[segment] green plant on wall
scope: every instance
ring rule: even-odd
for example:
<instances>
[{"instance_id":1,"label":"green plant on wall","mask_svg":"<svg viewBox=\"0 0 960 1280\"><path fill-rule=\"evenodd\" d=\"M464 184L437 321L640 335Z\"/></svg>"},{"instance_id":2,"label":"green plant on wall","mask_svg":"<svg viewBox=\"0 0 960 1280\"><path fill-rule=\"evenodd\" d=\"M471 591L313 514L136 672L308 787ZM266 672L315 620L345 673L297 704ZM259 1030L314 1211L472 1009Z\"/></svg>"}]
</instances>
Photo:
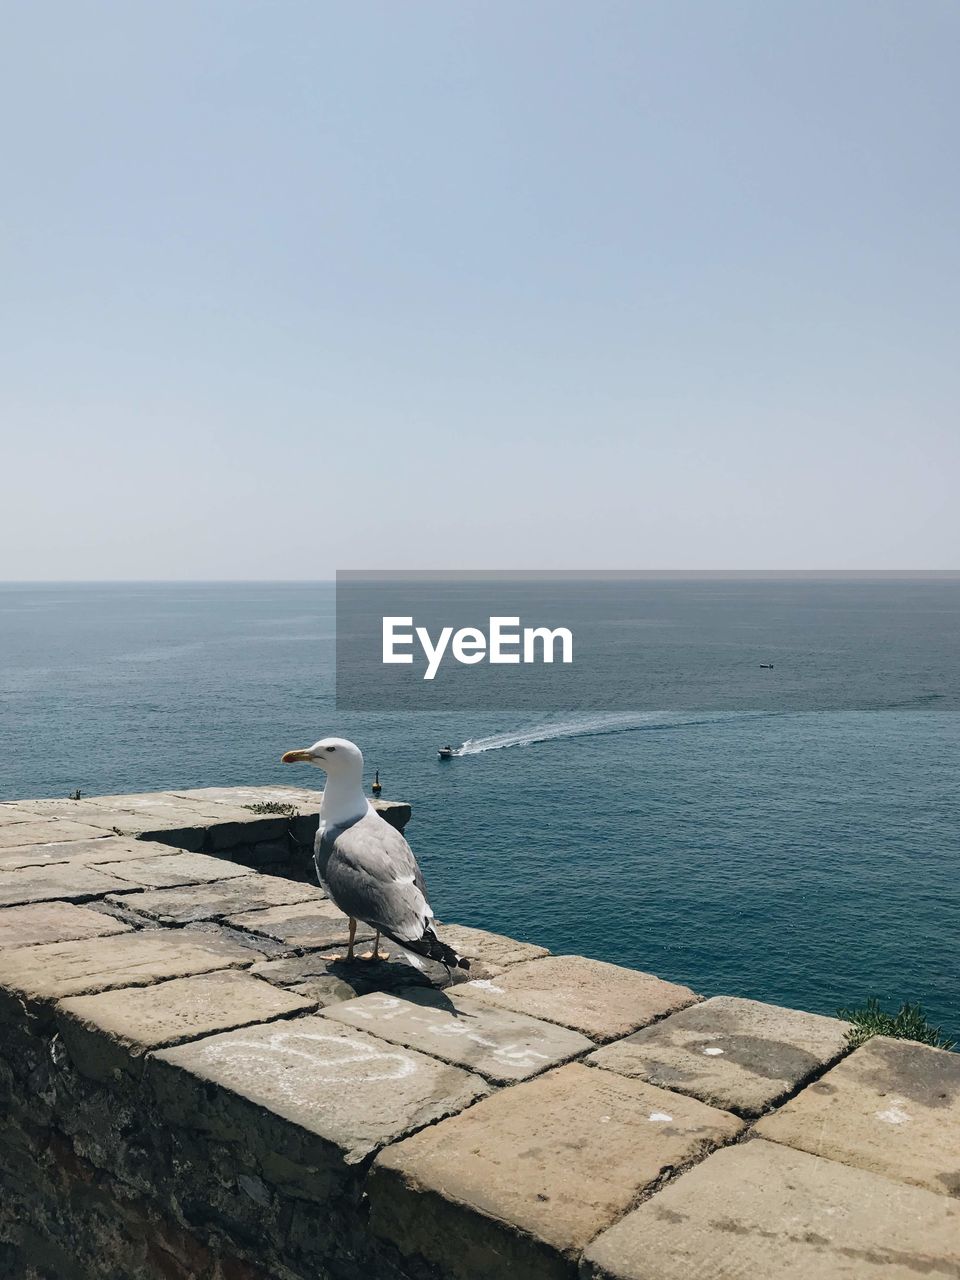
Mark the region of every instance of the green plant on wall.
<instances>
[{"instance_id":1,"label":"green plant on wall","mask_svg":"<svg viewBox=\"0 0 960 1280\"><path fill-rule=\"evenodd\" d=\"M921 1005L904 1002L896 1013L892 1014L881 1009L878 998L871 997L859 1008L838 1010L839 1017L853 1024L846 1036L854 1047L877 1035L917 1041L941 1049L953 1049L956 1042L944 1035L942 1028L931 1026Z\"/></svg>"}]
</instances>

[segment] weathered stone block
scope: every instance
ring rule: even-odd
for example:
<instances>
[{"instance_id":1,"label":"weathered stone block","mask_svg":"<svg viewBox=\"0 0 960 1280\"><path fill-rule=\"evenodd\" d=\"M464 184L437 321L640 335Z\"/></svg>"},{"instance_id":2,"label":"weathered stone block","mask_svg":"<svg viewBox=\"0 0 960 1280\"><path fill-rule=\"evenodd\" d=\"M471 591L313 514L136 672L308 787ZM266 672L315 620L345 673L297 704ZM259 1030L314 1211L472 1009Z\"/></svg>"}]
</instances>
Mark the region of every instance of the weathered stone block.
<instances>
[{"instance_id":1,"label":"weathered stone block","mask_svg":"<svg viewBox=\"0 0 960 1280\"><path fill-rule=\"evenodd\" d=\"M232 927L243 929L303 949L319 948L348 943L348 918L328 899L314 897L309 901L245 912L227 917L225 922ZM373 933L367 926L360 924L357 933L358 940L372 938Z\"/></svg>"},{"instance_id":2,"label":"weathered stone block","mask_svg":"<svg viewBox=\"0 0 960 1280\"><path fill-rule=\"evenodd\" d=\"M757 1115L844 1051L849 1024L834 1018L722 995L683 1010L627 1038L607 1045L590 1056L589 1063L684 1093L745 1116Z\"/></svg>"},{"instance_id":3,"label":"weathered stone block","mask_svg":"<svg viewBox=\"0 0 960 1280\"><path fill-rule=\"evenodd\" d=\"M186 850L194 854L203 848L206 840L206 827L191 823L175 823L171 826L149 820L138 820L127 814L117 814L112 826L125 836L131 836L136 840L153 840L162 845L171 845L178 850Z\"/></svg>"},{"instance_id":4,"label":"weathered stone block","mask_svg":"<svg viewBox=\"0 0 960 1280\"><path fill-rule=\"evenodd\" d=\"M77 866L59 863L53 865L0 870L0 906L60 899L77 901L102 896L112 891L131 887L126 882L110 871L96 869L87 865Z\"/></svg>"},{"instance_id":5,"label":"weathered stone block","mask_svg":"<svg viewBox=\"0 0 960 1280\"><path fill-rule=\"evenodd\" d=\"M443 940L466 958L494 972L498 972L514 964L544 957L550 954L547 948L524 942L480 929L445 922L438 925L438 931Z\"/></svg>"},{"instance_id":6,"label":"weathered stone block","mask_svg":"<svg viewBox=\"0 0 960 1280\"><path fill-rule=\"evenodd\" d=\"M103 834L101 829L91 825L73 821L51 818L12 822L0 827L0 848L12 848L35 844L46 844L93 838Z\"/></svg>"},{"instance_id":7,"label":"weathered stone block","mask_svg":"<svg viewBox=\"0 0 960 1280\"><path fill-rule=\"evenodd\" d=\"M130 931L130 926L92 910L65 902L53 901L5 908L0 911L0 949L86 939Z\"/></svg>"},{"instance_id":8,"label":"weathered stone block","mask_svg":"<svg viewBox=\"0 0 960 1280\"><path fill-rule=\"evenodd\" d=\"M213 787L177 790L170 793L179 799L194 804L201 804L207 809L211 804L238 807L250 804L276 803L291 804L302 810L312 808L318 811L322 798L322 792L306 788L278 786L264 787Z\"/></svg>"},{"instance_id":9,"label":"weathered stone block","mask_svg":"<svg viewBox=\"0 0 960 1280\"><path fill-rule=\"evenodd\" d=\"M571 1064L497 1093L463 1113L391 1147L377 1157L370 1185L371 1228L394 1243L405 1256L422 1256L457 1280L486 1280L491 1276L531 1279L571 1275L580 1249L630 1207L639 1193L656 1181L665 1168L683 1165L733 1137L743 1125L737 1118L645 1083Z\"/></svg>"},{"instance_id":10,"label":"weathered stone block","mask_svg":"<svg viewBox=\"0 0 960 1280\"><path fill-rule=\"evenodd\" d=\"M59 842L48 844L18 846L0 850L0 870L68 863L75 865L99 865L110 862L161 856L173 856L179 851L171 846L101 833L98 837L83 840Z\"/></svg>"},{"instance_id":11,"label":"weathered stone block","mask_svg":"<svg viewBox=\"0 0 960 1280\"><path fill-rule=\"evenodd\" d=\"M321 901L323 897L318 888L273 877L248 874L202 886L160 889L129 896L122 904L142 915L166 924L181 924L233 915L258 908L307 901ZM118 901L111 896L108 901Z\"/></svg>"},{"instance_id":12,"label":"weathered stone block","mask_svg":"<svg viewBox=\"0 0 960 1280\"><path fill-rule=\"evenodd\" d=\"M19 1008L17 997L33 1001L45 1001L125 986L145 986L162 979L226 968L246 966L259 957L256 952L223 940L215 934L186 930L168 931L153 930L125 933L89 940L40 945L24 949L0 951L0 983L5 1005L12 996L14 1007Z\"/></svg>"},{"instance_id":13,"label":"weathered stone block","mask_svg":"<svg viewBox=\"0 0 960 1280\"><path fill-rule=\"evenodd\" d=\"M94 825L101 825L104 811L103 797L84 797L78 801L62 797L23 800L16 804L17 821L57 820L64 819L71 821L82 822L95 819ZM0 825L5 820L0 816ZM0 807L0 815L4 812Z\"/></svg>"},{"instance_id":14,"label":"weathered stone block","mask_svg":"<svg viewBox=\"0 0 960 1280\"><path fill-rule=\"evenodd\" d=\"M114 860L104 865L103 869L133 887L157 888L216 882L236 878L247 874L246 870L225 860L200 853L170 850L158 856L153 855L120 861Z\"/></svg>"},{"instance_id":15,"label":"weathered stone block","mask_svg":"<svg viewBox=\"0 0 960 1280\"><path fill-rule=\"evenodd\" d=\"M122 811L130 813L140 811L159 812L172 810L180 812L186 809L196 813L203 811L203 807L171 791L151 791L136 793L125 793L91 796L82 796L79 801L38 800L31 803L41 806L47 811L51 811L53 806L65 804L75 805L82 809L98 809L109 812Z\"/></svg>"},{"instance_id":16,"label":"weathered stone block","mask_svg":"<svg viewBox=\"0 0 960 1280\"><path fill-rule=\"evenodd\" d=\"M175 839L185 848L198 848L205 838L207 827L213 819L212 814L206 814L200 806L185 803L166 793L151 793L146 795L114 796L85 798L79 801L38 801L30 803L36 806L37 814L49 820L59 819L78 822L105 832L118 831L127 836L149 836L156 831L168 842Z\"/></svg>"},{"instance_id":17,"label":"weathered stone block","mask_svg":"<svg viewBox=\"0 0 960 1280\"><path fill-rule=\"evenodd\" d=\"M577 1032L490 1005L441 991L412 989L400 996L375 992L344 1003L333 1004L325 1011L328 1017L369 1032L381 1038L426 1053L479 1074L496 1083L514 1083L566 1061L589 1049L593 1043Z\"/></svg>"},{"instance_id":18,"label":"weathered stone block","mask_svg":"<svg viewBox=\"0 0 960 1280\"><path fill-rule=\"evenodd\" d=\"M716 1153L651 1198L588 1246L581 1273L585 1280L689 1280L693 1277L728 1280L752 1277L782 1280L915 1280L919 1277L954 1277L960 1274L960 1203L860 1170L756 1139Z\"/></svg>"},{"instance_id":19,"label":"weathered stone block","mask_svg":"<svg viewBox=\"0 0 960 1280\"><path fill-rule=\"evenodd\" d=\"M578 956L550 956L513 965L493 979L466 982L460 989L461 993L579 1031L599 1043L626 1035L656 1019L696 1001L697 997L689 988L661 980L653 975Z\"/></svg>"},{"instance_id":20,"label":"weathered stone block","mask_svg":"<svg viewBox=\"0 0 960 1280\"><path fill-rule=\"evenodd\" d=\"M74 1062L86 1076L108 1082L118 1070L138 1075L144 1052L206 1035L275 1019L315 1007L312 1002L242 972L223 970L160 982L145 988L126 988L60 1000L55 1013L58 1028Z\"/></svg>"},{"instance_id":21,"label":"weathered stone block","mask_svg":"<svg viewBox=\"0 0 960 1280\"><path fill-rule=\"evenodd\" d=\"M12 802L2 802L0 806L0 827L32 820L35 815L31 810L23 808Z\"/></svg>"},{"instance_id":22,"label":"weathered stone block","mask_svg":"<svg viewBox=\"0 0 960 1280\"><path fill-rule=\"evenodd\" d=\"M282 816L259 816L249 813L227 811L231 814L228 821L221 817L211 821L208 826L207 847L216 850L225 850L240 845L247 845L269 840L274 842L285 836L289 820Z\"/></svg>"},{"instance_id":23,"label":"weathered stone block","mask_svg":"<svg viewBox=\"0 0 960 1280\"><path fill-rule=\"evenodd\" d=\"M759 1124L756 1130L765 1138L865 1169L945 1195L960 1197L960 1055L914 1043L879 1037L869 1041Z\"/></svg>"},{"instance_id":24,"label":"weathered stone block","mask_svg":"<svg viewBox=\"0 0 960 1280\"><path fill-rule=\"evenodd\" d=\"M283 839L264 841L250 845L245 845L229 850L229 857L236 862L243 856L246 866L263 867L269 870L276 866L290 866L295 860L288 841ZM297 860L300 864L298 870L313 870L313 858L302 858Z\"/></svg>"},{"instance_id":25,"label":"weathered stone block","mask_svg":"<svg viewBox=\"0 0 960 1280\"><path fill-rule=\"evenodd\" d=\"M293 1135L295 1150L306 1141L307 1162L320 1170L323 1186L341 1182L344 1163L352 1164L414 1129L452 1114L488 1092L486 1084L476 1076L360 1032L339 1027L324 1018L308 1015L294 1020L254 1026L152 1054L146 1078L170 1122L233 1140L240 1131L259 1160L278 1153L270 1138L257 1147L258 1137L242 1127L252 1108L273 1118L269 1130L276 1136L278 1122Z\"/></svg>"}]
</instances>

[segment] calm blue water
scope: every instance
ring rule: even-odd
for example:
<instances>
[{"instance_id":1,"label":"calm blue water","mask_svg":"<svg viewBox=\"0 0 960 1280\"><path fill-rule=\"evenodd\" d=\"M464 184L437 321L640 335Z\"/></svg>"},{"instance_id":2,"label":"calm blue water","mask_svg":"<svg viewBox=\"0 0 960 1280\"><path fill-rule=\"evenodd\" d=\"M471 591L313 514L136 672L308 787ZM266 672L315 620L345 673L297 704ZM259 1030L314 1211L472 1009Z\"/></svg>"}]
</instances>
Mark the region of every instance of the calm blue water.
<instances>
[{"instance_id":1,"label":"calm blue water","mask_svg":"<svg viewBox=\"0 0 960 1280\"><path fill-rule=\"evenodd\" d=\"M279 765L280 753L332 733L355 739L381 774L387 796L411 800L415 815L407 833L424 867L438 915L648 970L708 993L728 992L827 1012L875 993L887 1004L917 998L953 1034L960 1033L960 715L932 710L795 713L505 715L338 715L333 708L334 604L331 585L0 586L0 798L238 784L319 785L321 774ZM468 743L464 756L440 764L434 748L445 740ZM876 667L877 706L883 706L884 673L881 654Z\"/></svg>"}]
</instances>

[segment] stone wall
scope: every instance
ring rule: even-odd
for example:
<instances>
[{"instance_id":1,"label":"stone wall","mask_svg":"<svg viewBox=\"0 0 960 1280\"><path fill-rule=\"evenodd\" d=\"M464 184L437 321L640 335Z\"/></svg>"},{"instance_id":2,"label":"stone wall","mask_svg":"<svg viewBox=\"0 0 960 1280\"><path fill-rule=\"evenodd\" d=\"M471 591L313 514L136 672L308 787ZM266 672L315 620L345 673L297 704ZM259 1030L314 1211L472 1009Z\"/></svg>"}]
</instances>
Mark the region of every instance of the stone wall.
<instances>
[{"instance_id":1,"label":"stone wall","mask_svg":"<svg viewBox=\"0 0 960 1280\"><path fill-rule=\"evenodd\" d=\"M385 962L330 958L346 939L346 921L312 884L251 869L295 862L315 820L316 794L249 789L0 805L0 1274L22 1280L556 1280L686 1280L690 1277L960 1276L960 1056L907 1043L877 1039L851 1052L842 1021L732 997L703 1000L683 984L461 926L441 930L473 963L455 986L441 965L414 967L394 948ZM301 819L258 815L243 806L271 800L298 804ZM407 807L385 807L396 822L410 816Z\"/></svg>"}]
</instances>

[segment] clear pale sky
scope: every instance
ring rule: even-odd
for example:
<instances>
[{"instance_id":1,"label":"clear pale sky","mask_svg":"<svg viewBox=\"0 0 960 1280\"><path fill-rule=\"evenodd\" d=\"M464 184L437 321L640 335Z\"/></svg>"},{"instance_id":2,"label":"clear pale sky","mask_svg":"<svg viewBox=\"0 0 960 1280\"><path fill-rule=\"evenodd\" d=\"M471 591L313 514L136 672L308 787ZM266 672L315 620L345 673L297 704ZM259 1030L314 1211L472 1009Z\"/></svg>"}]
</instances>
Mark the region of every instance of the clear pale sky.
<instances>
[{"instance_id":1,"label":"clear pale sky","mask_svg":"<svg viewBox=\"0 0 960 1280\"><path fill-rule=\"evenodd\" d=\"M958 47L960 8L951 0L663 0L483 0L84 3L7 0L0 43L3 196L0 205L0 402L5 462L0 504L0 579L321 578L340 567L851 568L957 567L960 544Z\"/></svg>"}]
</instances>

